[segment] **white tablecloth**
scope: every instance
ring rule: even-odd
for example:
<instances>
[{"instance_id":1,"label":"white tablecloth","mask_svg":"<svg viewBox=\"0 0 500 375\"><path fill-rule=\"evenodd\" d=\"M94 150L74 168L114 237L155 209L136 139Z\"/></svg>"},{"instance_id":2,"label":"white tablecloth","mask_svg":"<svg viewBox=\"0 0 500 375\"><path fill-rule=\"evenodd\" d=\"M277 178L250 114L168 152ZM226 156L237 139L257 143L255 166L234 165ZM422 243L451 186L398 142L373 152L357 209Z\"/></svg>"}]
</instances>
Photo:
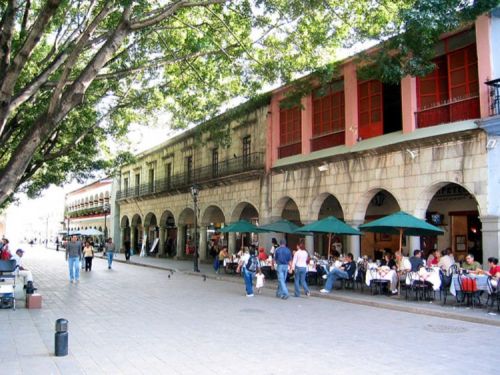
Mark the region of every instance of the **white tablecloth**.
<instances>
[{"instance_id":1,"label":"white tablecloth","mask_svg":"<svg viewBox=\"0 0 500 375\"><path fill-rule=\"evenodd\" d=\"M480 290L487 291L489 294L490 292L488 288L488 282L487 284L488 276L486 275L481 275L469 274L465 277L473 278L476 279L477 289ZM455 296L457 291L460 291L460 286L458 278L458 275L453 275L452 282L450 286L450 293Z\"/></svg>"}]
</instances>

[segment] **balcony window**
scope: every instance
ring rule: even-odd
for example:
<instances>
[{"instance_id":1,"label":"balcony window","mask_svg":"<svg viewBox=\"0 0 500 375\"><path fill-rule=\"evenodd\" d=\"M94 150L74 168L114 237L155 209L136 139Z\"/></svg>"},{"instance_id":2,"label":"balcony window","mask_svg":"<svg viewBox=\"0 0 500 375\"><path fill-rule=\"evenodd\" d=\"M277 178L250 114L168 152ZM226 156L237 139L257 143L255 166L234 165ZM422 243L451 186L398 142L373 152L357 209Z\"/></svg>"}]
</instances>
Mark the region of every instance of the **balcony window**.
<instances>
[{"instance_id":1,"label":"balcony window","mask_svg":"<svg viewBox=\"0 0 500 375\"><path fill-rule=\"evenodd\" d=\"M212 149L212 177L214 177L214 178L218 176L219 166L219 155L218 150L219 149L216 148Z\"/></svg>"},{"instance_id":2,"label":"balcony window","mask_svg":"<svg viewBox=\"0 0 500 375\"><path fill-rule=\"evenodd\" d=\"M290 109L280 109L280 139L279 158L295 155L301 153L301 111L299 107L295 107Z\"/></svg>"},{"instance_id":3,"label":"balcony window","mask_svg":"<svg viewBox=\"0 0 500 375\"><path fill-rule=\"evenodd\" d=\"M188 183L188 184L193 182L193 160L192 156L187 156L189 157L186 157L185 165L186 177L186 183Z\"/></svg>"},{"instance_id":4,"label":"balcony window","mask_svg":"<svg viewBox=\"0 0 500 375\"><path fill-rule=\"evenodd\" d=\"M435 59L436 69L427 76L417 78L417 127L421 128L479 117L479 88L476 45L472 44L468 46L448 53Z\"/></svg>"},{"instance_id":5,"label":"balcony window","mask_svg":"<svg viewBox=\"0 0 500 375\"><path fill-rule=\"evenodd\" d=\"M365 139L381 135L383 134L383 102L382 83L377 80L370 80L358 84L358 118L359 124L358 135L361 139Z\"/></svg>"},{"instance_id":6,"label":"balcony window","mask_svg":"<svg viewBox=\"0 0 500 375\"><path fill-rule=\"evenodd\" d=\"M243 168L247 168L250 164L251 146L251 136L247 136L243 138L242 143L242 158Z\"/></svg>"},{"instance_id":7,"label":"balcony window","mask_svg":"<svg viewBox=\"0 0 500 375\"><path fill-rule=\"evenodd\" d=\"M148 180L148 191L151 193L153 193L155 189L155 182L154 177L155 179L155 173L154 169L149 169Z\"/></svg>"},{"instance_id":8,"label":"balcony window","mask_svg":"<svg viewBox=\"0 0 500 375\"><path fill-rule=\"evenodd\" d=\"M324 95L316 91L313 95L313 124L311 144L311 150L314 151L325 148L344 144L345 140L345 103L343 85L343 81L333 83Z\"/></svg>"},{"instance_id":9,"label":"balcony window","mask_svg":"<svg viewBox=\"0 0 500 375\"><path fill-rule=\"evenodd\" d=\"M137 195L138 196L140 192L140 174L136 174L135 177L135 195ZM100 203L102 204L101 201Z\"/></svg>"},{"instance_id":10,"label":"balcony window","mask_svg":"<svg viewBox=\"0 0 500 375\"><path fill-rule=\"evenodd\" d=\"M165 166L165 184L167 189L170 189L171 185L172 173L172 163L167 163Z\"/></svg>"}]
</instances>

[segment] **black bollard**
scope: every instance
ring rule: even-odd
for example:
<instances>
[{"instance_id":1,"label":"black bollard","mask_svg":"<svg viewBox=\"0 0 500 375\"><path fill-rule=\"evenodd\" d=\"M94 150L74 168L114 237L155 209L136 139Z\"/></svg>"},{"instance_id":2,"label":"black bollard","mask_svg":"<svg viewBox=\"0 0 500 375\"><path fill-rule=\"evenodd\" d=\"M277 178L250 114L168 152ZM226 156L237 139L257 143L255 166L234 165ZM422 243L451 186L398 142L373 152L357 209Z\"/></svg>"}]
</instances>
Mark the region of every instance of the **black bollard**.
<instances>
[{"instance_id":1,"label":"black bollard","mask_svg":"<svg viewBox=\"0 0 500 375\"><path fill-rule=\"evenodd\" d=\"M55 356L66 356L68 353L68 320L60 318L56 320L55 329L56 330L55 335Z\"/></svg>"}]
</instances>

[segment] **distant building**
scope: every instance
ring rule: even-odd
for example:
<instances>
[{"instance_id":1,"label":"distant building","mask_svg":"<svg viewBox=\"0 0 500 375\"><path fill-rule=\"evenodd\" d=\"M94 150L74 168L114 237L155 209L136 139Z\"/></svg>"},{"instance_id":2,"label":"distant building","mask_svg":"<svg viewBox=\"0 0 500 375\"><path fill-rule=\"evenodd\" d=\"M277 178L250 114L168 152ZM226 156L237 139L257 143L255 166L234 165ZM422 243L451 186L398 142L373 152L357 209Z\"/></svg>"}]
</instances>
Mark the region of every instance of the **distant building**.
<instances>
[{"instance_id":1,"label":"distant building","mask_svg":"<svg viewBox=\"0 0 500 375\"><path fill-rule=\"evenodd\" d=\"M65 205L64 230L72 233L86 231L93 229L102 233L100 239L111 236L112 229L111 206L110 202L112 181L111 177L99 180L66 194L65 199Z\"/></svg>"}]
</instances>

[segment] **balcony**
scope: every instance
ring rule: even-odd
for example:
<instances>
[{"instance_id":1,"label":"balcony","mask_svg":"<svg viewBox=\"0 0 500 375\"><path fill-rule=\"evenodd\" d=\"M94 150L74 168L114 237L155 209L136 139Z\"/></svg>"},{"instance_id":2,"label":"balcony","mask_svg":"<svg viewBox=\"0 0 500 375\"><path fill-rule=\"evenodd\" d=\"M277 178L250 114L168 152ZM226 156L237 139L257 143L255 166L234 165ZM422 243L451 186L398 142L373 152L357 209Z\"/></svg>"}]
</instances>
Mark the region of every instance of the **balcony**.
<instances>
[{"instance_id":1,"label":"balcony","mask_svg":"<svg viewBox=\"0 0 500 375\"><path fill-rule=\"evenodd\" d=\"M500 78L486 82L484 83L489 86L490 98L490 116L496 116L500 115Z\"/></svg>"},{"instance_id":2,"label":"balcony","mask_svg":"<svg viewBox=\"0 0 500 375\"><path fill-rule=\"evenodd\" d=\"M345 130L332 132L325 134L318 135L311 138L311 151L315 151L327 148L346 144L345 143L345 131Z\"/></svg>"},{"instance_id":3,"label":"balcony","mask_svg":"<svg viewBox=\"0 0 500 375\"><path fill-rule=\"evenodd\" d=\"M76 210L72 210L68 211L65 212L65 216L69 216L71 218L84 217L88 216L103 215L104 213L104 206L96 206L94 207L80 208Z\"/></svg>"},{"instance_id":4,"label":"balcony","mask_svg":"<svg viewBox=\"0 0 500 375\"><path fill-rule=\"evenodd\" d=\"M463 120L479 118L480 117L479 108L479 96L477 94L464 97L456 98L450 101L439 103L435 105L421 109L415 113L416 117L416 123L418 128L422 128L437 125L459 121Z\"/></svg>"},{"instance_id":5,"label":"balcony","mask_svg":"<svg viewBox=\"0 0 500 375\"><path fill-rule=\"evenodd\" d=\"M301 142L295 142L297 143L292 143L287 145L283 145L279 147L278 152L278 158L284 158L290 156L296 155L302 153L301 149L302 145Z\"/></svg>"},{"instance_id":6,"label":"balcony","mask_svg":"<svg viewBox=\"0 0 500 375\"><path fill-rule=\"evenodd\" d=\"M244 180L262 174L265 166L264 153L253 153L248 155L228 159L215 164L193 169L190 173L182 173L156 180L152 183L147 183L131 188L118 191L116 199L120 200L158 194L172 194L187 191L193 183L209 187L218 185L224 181L233 180Z\"/></svg>"}]
</instances>

